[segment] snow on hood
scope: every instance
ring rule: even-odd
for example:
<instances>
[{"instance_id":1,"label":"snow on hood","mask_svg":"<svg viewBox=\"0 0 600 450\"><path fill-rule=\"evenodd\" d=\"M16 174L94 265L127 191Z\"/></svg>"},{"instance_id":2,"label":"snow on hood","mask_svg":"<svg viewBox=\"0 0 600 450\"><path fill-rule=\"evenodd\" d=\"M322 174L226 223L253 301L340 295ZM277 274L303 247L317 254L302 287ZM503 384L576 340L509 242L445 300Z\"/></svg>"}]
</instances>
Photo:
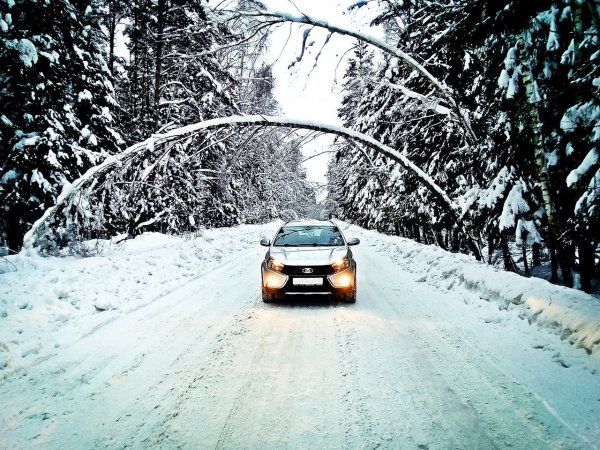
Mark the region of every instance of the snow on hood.
<instances>
[{"instance_id":1,"label":"snow on hood","mask_svg":"<svg viewBox=\"0 0 600 450\"><path fill-rule=\"evenodd\" d=\"M344 245L337 247L271 247L270 252L270 256L276 259L286 265L329 265L339 258L347 256L347 249Z\"/></svg>"}]
</instances>

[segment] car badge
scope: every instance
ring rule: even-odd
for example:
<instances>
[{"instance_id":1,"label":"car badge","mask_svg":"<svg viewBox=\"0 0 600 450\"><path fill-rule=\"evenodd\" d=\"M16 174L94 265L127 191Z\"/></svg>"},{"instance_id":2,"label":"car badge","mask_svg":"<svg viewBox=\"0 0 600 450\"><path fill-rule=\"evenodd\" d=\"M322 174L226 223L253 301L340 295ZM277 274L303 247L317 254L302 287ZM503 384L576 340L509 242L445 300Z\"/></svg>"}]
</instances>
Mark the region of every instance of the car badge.
<instances>
[{"instance_id":1,"label":"car badge","mask_svg":"<svg viewBox=\"0 0 600 450\"><path fill-rule=\"evenodd\" d=\"M310 274L313 273L314 270L311 268L303 268L302 271L302 273L306 274Z\"/></svg>"}]
</instances>

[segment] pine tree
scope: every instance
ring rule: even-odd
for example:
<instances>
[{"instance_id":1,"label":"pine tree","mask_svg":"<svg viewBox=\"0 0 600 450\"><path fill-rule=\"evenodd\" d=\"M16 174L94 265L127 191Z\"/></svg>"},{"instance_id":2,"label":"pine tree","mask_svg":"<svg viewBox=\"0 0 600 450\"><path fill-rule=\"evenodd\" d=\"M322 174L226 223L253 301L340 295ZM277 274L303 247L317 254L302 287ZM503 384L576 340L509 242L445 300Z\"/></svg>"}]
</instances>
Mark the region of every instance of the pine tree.
<instances>
[{"instance_id":1,"label":"pine tree","mask_svg":"<svg viewBox=\"0 0 600 450\"><path fill-rule=\"evenodd\" d=\"M0 225L11 249L17 250L27 229L57 197L63 186L119 148L120 136L112 128L115 103L110 74L104 58L102 41L95 22L93 8L63 0L48 2L26 1L19 2L0 1L1 32L0 47L0 65L4 68L0 78L1 91L0 158Z\"/></svg>"},{"instance_id":2,"label":"pine tree","mask_svg":"<svg viewBox=\"0 0 600 450\"><path fill-rule=\"evenodd\" d=\"M229 132L200 135L160 148L150 149L140 164L124 168L122 172L107 180L105 189L96 204L107 204L105 226L109 235L126 230L131 236L147 230L178 233L203 227L226 226L246 221L270 220L277 217L278 204L270 193L274 185L280 190L279 202L288 208L299 192L304 192L309 199L308 204L314 204L314 194L301 182L288 192L284 185L284 179L298 181L304 178L299 162L300 153L284 131L237 130ZM272 95L273 83L270 67L261 62L263 36L256 37L243 46L227 47L233 33L201 3L173 0L154 2L140 0L133 3L126 32L129 39L130 63L125 65L126 75L116 87L122 104L121 120L127 140L132 143L146 138L153 133L236 112L255 113L273 113L278 109Z\"/></svg>"},{"instance_id":3,"label":"pine tree","mask_svg":"<svg viewBox=\"0 0 600 450\"><path fill-rule=\"evenodd\" d=\"M557 279L559 261L565 285L572 285L571 268L575 260L575 246L583 289L590 290L594 267L594 253L598 243L598 143L598 86L593 84L598 75L598 8L591 2L550 1L544 2L511 1L495 2L460 0L449 2L385 2L380 18L375 22L384 24L388 40L397 40L401 48L423 61L430 72L449 87L461 110L459 114L429 91L429 86L409 68L388 57L380 67L371 69L372 88L359 93L348 90L347 98L361 98L355 108L360 112L347 124L370 134L403 151L450 193L462 207L462 218L476 239L487 242L490 256L498 245L503 249L505 266L512 267L508 243L513 238L523 250L523 264L527 267L527 246L537 249L543 240L553 256L553 280ZM376 187L368 188L375 210L366 212L363 222L401 221L400 232L416 237L423 228L442 229L453 237L453 248L458 251L461 238L448 228L450 224L406 173L393 174L392 167L380 177L385 178L385 193L381 196ZM353 205L356 193L338 192L340 204ZM354 161L346 166L349 180L363 170ZM387 164L375 157L371 164L384 168ZM464 123L469 123L477 139L473 140ZM458 114L468 120L455 120Z\"/></svg>"}]
</instances>

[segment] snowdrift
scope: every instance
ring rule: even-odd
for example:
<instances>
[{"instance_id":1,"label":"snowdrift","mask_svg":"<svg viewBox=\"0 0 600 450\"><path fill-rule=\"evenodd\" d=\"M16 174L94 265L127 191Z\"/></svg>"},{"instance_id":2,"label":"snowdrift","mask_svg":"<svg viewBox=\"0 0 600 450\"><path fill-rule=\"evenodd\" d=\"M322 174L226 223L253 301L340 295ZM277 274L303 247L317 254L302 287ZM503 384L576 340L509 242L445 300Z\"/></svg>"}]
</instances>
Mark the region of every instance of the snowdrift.
<instances>
[{"instance_id":1,"label":"snowdrift","mask_svg":"<svg viewBox=\"0 0 600 450\"><path fill-rule=\"evenodd\" d=\"M199 277L220 264L248 251L256 251L260 239L273 233L279 222L266 225L242 225L229 228L209 229L192 236L172 236L148 232L132 240L124 240L120 237L104 241L89 241L86 246L99 255L85 258L72 256L45 258L20 254L0 259L0 378L10 370L24 367L46 356L98 326L126 312L157 300L189 281Z\"/></svg>"},{"instance_id":2,"label":"snowdrift","mask_svg":"<svg viewBox=\"0 0 600 450\"><path fill-rule=\"evenodd\" d=\"M364 245L374 245L379 252L387 254L403 269L416 274L416 281L424 282L443 290L461 290L476 295L485 300L497 303L500 310L519 308L519 317L560 334L561 338L585 350L596 357L600 357L600 299L577 290L554 285L542 279L523 277L517 274L500 270L478 262L468 255L450 253L437 247L417 243L408 239L392 236L387 236L352 225L346 225L345 236L354 235L362 237Z\"/></svg>"}]
</instances>

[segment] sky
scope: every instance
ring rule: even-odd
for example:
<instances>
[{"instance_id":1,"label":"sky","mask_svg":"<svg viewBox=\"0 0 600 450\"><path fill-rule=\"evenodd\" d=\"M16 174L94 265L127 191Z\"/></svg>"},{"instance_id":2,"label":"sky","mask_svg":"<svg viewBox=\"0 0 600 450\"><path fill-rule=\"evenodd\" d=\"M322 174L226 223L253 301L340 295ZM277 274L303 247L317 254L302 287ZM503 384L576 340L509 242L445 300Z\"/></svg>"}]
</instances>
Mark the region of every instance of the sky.
<instances>
[{"instance_id":1,"label":"sky","mask_svg":"<svg viewBox=\"0 0 600 450\"><path fill-rule=\"evenodd\" d=\"M335 78L336 66L340 60L342 51L338 50L333 46L342 47L347 44L347 39L332 38L324 50L316 67L312 69L314 62L314 55L307 55L308 59L297 68L288 69L289 64L296 59L296 50L301 44L295 45L297 39L291 39L273 68L273 74L276 79L274 95L279 104L283 115L303 118L337 124L341 123L337 113L341 100L341 92L340 85L343 75L345 65L343 60L338 69L338 79ZM326 183L326 173L329 154L325 153L308 160L304 163L307 173L307 177L311 182ZM317 138L304 146L303 153L307 158L327 150L333 141L333 136L325 135ZM288 34L290 26L286 26L287 32L278 29L271 40L278 40L277 34ZM298 36L298 26L294 25L292 33L294 38ZM320 30L314 37L321 39L324 33Z\"/></svg>"},{"instance_id":2,"label":"sky","mask_svg":"<svg viewBox=\"0 0 600 450\"><path fill-rule=\"evenodd\" d=\"M290 64L295 62L302 49L303 32L308 27L297 24L286 24L274 30L271 39L271 49L266 58L274 63L273 74L276 80L274 95L280 105L283 115L321 121L341 125L337 112L342 98L341 87L348 59L351 55L355 39L337 34L333 35L324 47L328 31L316 28L311 31L307 43L315 42L309 46L300 62L289 68ZM293 3L288 0L262 1L270 7L295 14L299 11L335 22L349 22L348 6L357 1L341 0L297 0ZM326 183L327 164L331 153L325 153L304 162L308 180L320 183ZM327 150L333 140L332 136L327 135L318 138L306 145L303 151L307 158ZM315 57L321 51L320 56L315 66Z\"/></svg>"}]
</instances>

